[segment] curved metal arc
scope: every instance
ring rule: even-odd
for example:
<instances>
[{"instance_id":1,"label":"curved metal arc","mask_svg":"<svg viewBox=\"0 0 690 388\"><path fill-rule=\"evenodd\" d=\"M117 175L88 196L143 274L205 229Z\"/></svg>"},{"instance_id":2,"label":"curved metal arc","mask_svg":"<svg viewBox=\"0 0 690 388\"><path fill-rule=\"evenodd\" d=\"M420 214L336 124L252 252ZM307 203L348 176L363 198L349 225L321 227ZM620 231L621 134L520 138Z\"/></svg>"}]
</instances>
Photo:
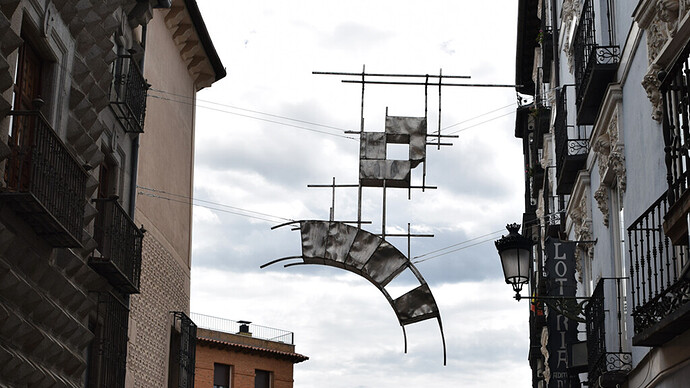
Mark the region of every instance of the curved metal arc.
<instances>
[{"instance_id":1,"label":"curved metal arc","mask_svg":"<svg viewBox=\"0 0 690 388\"><path fill-rule=\"evenodd\" d=\"M299 256L290 256L277 259L264 264L260 266L261 269L279 262L288 260L295 259L303 258L301 255Z\"/></svg>"},{"instance_id":2,"label":"curved metal arc","mask_svg":"<svg viewBox=\"0 0 690 388\"><path fill-rule=\"evenodd\" d=\"M408 257L384 239L368 231L339 222L314 220L303 220L283 224L277 227L299 223L295 229L302 230L302 255L281 258L262 265L261 268L283 261L293 259L302 259L302 262L287 263L284 267L312 264L325 265L344 269L367 279L382 293L394 311L403 331L405 353L407 353L407 338L405 326L411 324L436 317L439 324L444 354L444 367L447 361L447 352L443 328L438 306L424 278ZM384 287L408 268L421 285L411 290L394 300ZM355 242L358 247L353 251ZM381 246L385 241L386 247ZM332 225L339 224L346 226Z\"/></svg>"},{"instance_id":3,"label":"curved metal arc","mask_svg":"<svg viewBox=\"0 0 690 388\"><path fill-rule=\"evenodd\" d=\"M271 227L271 230L274 230L278 228L293 224L302 222L303 221L298 221L292 220L294 221L291 221L281 224Z\"/></svg>"},{"instance_id":4,"label":"curved metal arc","mask_svg":"<svg viewBox=\"0 0 690 388\"><path fill-rule=\"evenodd\" d=\"M441 335L443 350L443 365L446 366L447 364L447 353L445 337L442 325L441 316L440 318L440 313L438 313L437 318L437 319L439 326Z\"/></svg>"}]
</instances>

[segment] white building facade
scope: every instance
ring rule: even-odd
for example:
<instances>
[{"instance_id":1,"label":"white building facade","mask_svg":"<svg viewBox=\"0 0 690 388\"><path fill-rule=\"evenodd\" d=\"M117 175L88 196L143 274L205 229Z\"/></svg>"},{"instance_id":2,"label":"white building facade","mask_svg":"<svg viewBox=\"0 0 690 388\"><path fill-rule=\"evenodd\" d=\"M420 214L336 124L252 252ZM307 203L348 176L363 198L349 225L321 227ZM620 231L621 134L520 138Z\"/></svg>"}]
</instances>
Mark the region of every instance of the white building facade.
<instances>
[{"instance_id":1,"label":"white building facade","mask_svg":"<svg viewBox=\"0 0 690 388\"><path fill-rule=\"evenodd\" d=\"M530 293L545 296L549 274L542 270L551 258L543 253L548 236L574 246L578 302L587 307L567 322L578 325L579 340L566 341L567 369L563 373L561 355L548 351L555 330L546 323L545 316L558 313L551 306L544 309L538 298L530 318L531 338L530 361L534 387L578 386L586 381L590 387L680 387L690 381L690 280L688 272L688 214L690 207L687 178L690 101L688 58L690 50L690 0L521 0L519 10L516 79L524 105L518 108L516 136L523 139L525 159L525 213L522 232L538 242L535 246L535 272ZM586 359L579 361L578 353L586 345Z\"/></svg>"}]
</instances>

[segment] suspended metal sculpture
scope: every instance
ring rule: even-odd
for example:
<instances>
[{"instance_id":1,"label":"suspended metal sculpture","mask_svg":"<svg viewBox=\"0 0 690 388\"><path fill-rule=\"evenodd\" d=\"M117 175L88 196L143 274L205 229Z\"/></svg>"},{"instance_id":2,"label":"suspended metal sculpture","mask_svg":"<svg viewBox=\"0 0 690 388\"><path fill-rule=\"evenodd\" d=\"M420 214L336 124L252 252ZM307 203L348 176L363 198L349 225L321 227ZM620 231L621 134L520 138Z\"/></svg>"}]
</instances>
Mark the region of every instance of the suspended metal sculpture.
<instances>
[{"instance_id":1,"label":"suspended metal sculpture","mask_svg":"<svg viewBox=\"0 0 690 388\"><path fill-rule=\"evenodd\" d=\"M465 76L368 74L363 69L362 73L314 73L332 75L361 76L361 81L344 80L343 82L362 82L362 114L360 131L355 132L360 138L359 182L355 185L335 185L335 177L332 185L312 185L308 187L332 187L334 205L335 187L358 187L358 221L334 221L334 207L331 207L330 220L308 220L294 221L273 227L296 225L301 234L302 254L278 259L265 264L261 268L287 260L301 260L301 262L287 263L285 267L310 264L331 266L344 269L364 277L381 291L395 312L402 329L407 353L406 325L434 318L438 321L443 347L444 366L446 362L446 348L443 328L438 306L425 279L409 259L409 238L414 237L433 237L433 235L410 234L409 227L407 234L386 234L386 190L390 188L419 189L423 190L436 188L426 185L426 145L439 146L452 144L441 142L441 138L458 136L441 135L441 85L463 86L459 84L442 84L442 78L470 78ZM425 97L429 86L439 86L439 130L434 134L427 134L427 111L425 103L425 117L386 116L384 132L365 132L363 112L365 84L407 85L424 85ZM382 231L377 235L362 229L362 187L381 187L383 192ZM411 272L420 284L393 300L385 288L391 281L405 271ZM387 159L387 144L403 144L409 147L408 160L397 160ZM371 81L364 79L368 76L381 77L424 77L426 82L420 83ZM408 237L408 254L404 254L387 241L386 237ZM411 181L412 169L424 165L421 186L412 186ZM429 83L429 78L438 78L438 83ZM429 137L435 138L437 142L429 142Z\"/></svg>"}]
</instances>

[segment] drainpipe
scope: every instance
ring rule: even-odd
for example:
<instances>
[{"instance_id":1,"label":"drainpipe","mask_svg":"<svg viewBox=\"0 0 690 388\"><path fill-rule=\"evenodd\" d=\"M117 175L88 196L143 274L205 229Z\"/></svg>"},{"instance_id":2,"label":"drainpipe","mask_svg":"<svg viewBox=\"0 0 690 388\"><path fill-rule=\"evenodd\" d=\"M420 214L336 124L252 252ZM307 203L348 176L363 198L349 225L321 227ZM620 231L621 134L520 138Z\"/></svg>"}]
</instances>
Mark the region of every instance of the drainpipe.
<instances>
[{"instance_id":1,"label":"drainpipe","mask_svg":"<svg viewBox=\"0 0 690 388\"><path fill-rule=\"evenodd\" d=\"M557 9L557 0L551 0L551 14L552 34L553 44L552 44L554 67L554 81L555 87L560 87L560 62L558 54L559 54L559 29Z\"/></svg>"},{"instance_id":2,"label":"drainpipe","mask_svg":"<svg viewBox=\"0 0 690 388\"><path fill-rule=\"evenodd\" d=\"M133 136L131 149L132 161L130 173L130 191L129 212L132 219L134 219L135 210L136 206L137 188L138 157L139 147L139 135L138 133ZM141 43L143 50L141 61L139 65L143 75L144 69L144 62L146 51L147 23L142 26L142 41Z\"/></svg>"}]
</instances>

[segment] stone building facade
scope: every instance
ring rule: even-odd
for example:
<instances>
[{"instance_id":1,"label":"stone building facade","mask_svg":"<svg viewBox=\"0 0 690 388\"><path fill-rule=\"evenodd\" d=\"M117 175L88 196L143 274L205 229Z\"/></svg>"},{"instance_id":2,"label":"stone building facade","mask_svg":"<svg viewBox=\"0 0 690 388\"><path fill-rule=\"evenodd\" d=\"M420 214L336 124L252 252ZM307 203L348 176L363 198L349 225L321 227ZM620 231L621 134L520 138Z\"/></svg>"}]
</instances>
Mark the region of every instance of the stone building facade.
<instances>
[{"instance_id":1,"label":"stone building facade","mask_svg":"<svg viewBox=\"0 0 690 388\"><path fill-rule=\"evenodd\" d=\"M148 328L134 318L141 302L146 300L144 291L162 300L177 294L165 307L166 342L180 338L189 304L188 253L179 255L185 266L175 266L156 226L175 223L189 235L191 210L180 216L172 213L162 219L146 220L145 204L137 208L136 190L142 159L160 157L160 150L146 144L145 139L154 135L193 146L193 112L177 125L188 133L184 136L166 123L155 122L163 109L147 106L147 89L175 90L169 83L184 82L191 95L225 75L194 0L127 0L101 1L51 0L15 0L0 3L0 118L0 314L0 387L117 387L130 386L163 386L168 383L169 350L155 355L150 364L162 378L147 380L153 384L137 382L138 369L136 343L152 342ZM156 260L169 272L167 289L149 287L151 272L145 263ZM174 53L185 66L187 80L160 68ZM180 193L191 193L191 150L183 158L187 189ZM153 49L151 42L171 41L167 57Z\"/></svg>"},{"instance_id":2,"label":"stone building facade","mask_svg":"<svg viewBox=\"0 0 690 388\"><path fill-rule=\"evenodd\" d=\"M520 0L519 5L516 79L522 105L518 107L515 133L523 142L525 170L525 211L522 224L523 234L534 239L534 271L530 289L533 307L530 317L531 345L529 355L534 387L577 386L586 381L589 387L684 387L690 379L690 329L690 288L688 246L688 174L689 106L690 4L687 0ZM550 259L544 251L548 237L573 247L578 299L571 299L571 308L553 306L545 296L549 296L548 274L543 271ZM563 357L548 346L557 334L544 317L553 314L568 314L564 324L578 325L580 337L563 344ZM562 360L568 368L559 369Z\"/></svg>"}]
</instances>

